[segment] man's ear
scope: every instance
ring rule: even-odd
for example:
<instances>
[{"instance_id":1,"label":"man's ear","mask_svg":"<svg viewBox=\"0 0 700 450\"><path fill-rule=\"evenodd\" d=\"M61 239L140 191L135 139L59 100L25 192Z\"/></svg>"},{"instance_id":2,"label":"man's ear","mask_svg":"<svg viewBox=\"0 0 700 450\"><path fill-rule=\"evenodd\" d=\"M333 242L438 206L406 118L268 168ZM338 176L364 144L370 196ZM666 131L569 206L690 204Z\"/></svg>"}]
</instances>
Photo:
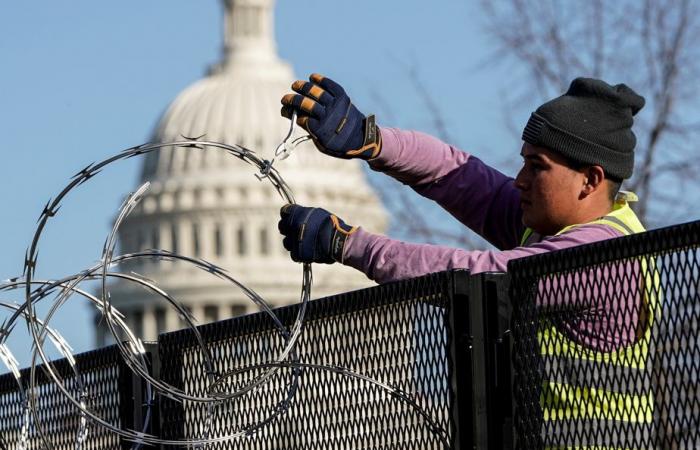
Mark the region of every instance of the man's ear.
<instances>
[{"instance_id":1,"label":"man's ear","mask_svg":"<svg viewBox=\"0 0 700 450\"><path fill-rule=\"evenodd\" d=\"M581 193L585 195L589 195L593 193L602 187L605 179L605 175L604 171L602 167L597 165L587 167L583 170L584 178L584 182Z\"/></svg>"}]
</instances>

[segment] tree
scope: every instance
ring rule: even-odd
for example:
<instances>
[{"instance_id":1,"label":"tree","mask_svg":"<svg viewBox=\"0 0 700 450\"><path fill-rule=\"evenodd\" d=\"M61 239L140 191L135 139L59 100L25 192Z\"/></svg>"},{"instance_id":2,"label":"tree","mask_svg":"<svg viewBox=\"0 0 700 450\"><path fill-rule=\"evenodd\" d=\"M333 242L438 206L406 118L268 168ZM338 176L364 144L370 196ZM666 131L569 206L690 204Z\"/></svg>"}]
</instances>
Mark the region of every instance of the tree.
<instances>
[{"instance_id":1,"label":"tree","mask_svg":"<svg viewBox=\"0 0 700 450\"><path fill-rule=\"evenodd\" d=\"M508 102L519 102L526 94L530 105L533 87L543 102L565 92L571 80L578 76L602 78L611 83L624 82L646 97L647 105L635 119L635 130L637 137L635 174L622 188L636 192L641 199L634 209L643 221L654 226L669 224L690 218L700 184L700 164L695 143L700 126L700 121L690 119L697 116L700 93L696 88L700 73L700 48L696 44L700 27L700 13L697 0L593 0L583 3L564 0L533 1L521 0L507 0L496 2L482 0L486 29L495 41L494 60L511 62L516 66L512 85L517 86Z\"/></svg>"}]
</instances>

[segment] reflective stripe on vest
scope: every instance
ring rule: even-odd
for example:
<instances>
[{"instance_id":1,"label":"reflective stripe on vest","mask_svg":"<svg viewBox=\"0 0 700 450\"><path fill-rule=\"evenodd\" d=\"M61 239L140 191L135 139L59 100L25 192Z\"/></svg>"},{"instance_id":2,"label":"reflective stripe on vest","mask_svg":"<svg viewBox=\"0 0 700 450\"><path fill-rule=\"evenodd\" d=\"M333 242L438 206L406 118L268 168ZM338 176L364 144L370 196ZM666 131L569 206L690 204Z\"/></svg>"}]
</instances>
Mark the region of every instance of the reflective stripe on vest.
<instances>
[{"instance_id":1,"label":"reflective stripe on vest","mask_svg":"<svg viewBox=\"0 0 700 450\"><path fill-rule=\"evenodd\" d=\"M543 447L547 449L557 449L574 448L578 450L588 449L603 450L628 449L638 450L643 449L656 450L654 431L647 423L600 420L588 420L582 419L574 421L553 421L549 423L549 433L542 440ZM569 442L563 447L558 438L564 434L569 436ZM589 444L591 434L595 435L594 439L598 444L593 446ZM630 446L630 442L639 444Z\"/></svg>"},{"instance_id":2,"label":"reflective stripe on vest","mask_svg":"<svg viewBox=\"0 0 700 450\"><path fill-rule=\"evenodd\" d=\"M589 448L624 449L652 447L654 401L651 386L651 368L647 366L648 349L651 336L651 326L657 303L659 279L654 267L643 258L636 266L640 272L632 275L641 277L639 289L643 291L638 319L644 326L634 343L606 353L578 343L561 332L553 323L546 319L541 321L538 336L542 361L543 380L540 401L543 417L541 436L545 448ZM586 224L608 225L625 235L645 231L626 201L617 201L610 214ZM523 235L520 245L530 245L543 238L528 228ZM584 224L575 224L560 230L558 235Z\"/></svg>"}]
</instances>

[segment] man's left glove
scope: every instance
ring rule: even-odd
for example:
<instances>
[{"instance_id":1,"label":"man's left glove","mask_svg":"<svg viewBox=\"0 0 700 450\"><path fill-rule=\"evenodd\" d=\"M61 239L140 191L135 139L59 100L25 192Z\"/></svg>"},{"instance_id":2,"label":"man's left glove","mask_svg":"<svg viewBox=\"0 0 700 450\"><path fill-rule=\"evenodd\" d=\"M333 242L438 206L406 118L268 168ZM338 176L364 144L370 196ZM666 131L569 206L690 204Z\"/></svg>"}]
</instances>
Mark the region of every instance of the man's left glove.
<instances>
[{"instance_id":1,"label":"man's left glove","mask_svg":"<svg viewBox=\"0 0 700 450\"><path fill-rule=\"evenodd\" d=\"M317 147L320 151L331 156L344 159L359 158L367 160L377 157L381 151L381 133L376 125L374 115L366 116L356 108L345 91L339 84L328 78L318 74L312 74L308 82L297 80L292 85L292 89L298 94L287 94L282 99L282 116L291 118L293 110L298 114L297 123L308 131Z\"/></svg>"},{"instance_id":2,"label":"man's left glove","mask_svg":"<svg viewBox=\"0 0 700 450\"><path fill-rule=\"evenodd\" d=\"M347 237L356 231L356 227L349 226L342 220L324 209L305 207L293 204L287 204L280 209L281 219L278 224L279 232L285 236L283 240L284 248L290 252L293 261L309 263L313 262L331 264L337 261L342 262L344 248Z\"/></svg>"}]
</instances>

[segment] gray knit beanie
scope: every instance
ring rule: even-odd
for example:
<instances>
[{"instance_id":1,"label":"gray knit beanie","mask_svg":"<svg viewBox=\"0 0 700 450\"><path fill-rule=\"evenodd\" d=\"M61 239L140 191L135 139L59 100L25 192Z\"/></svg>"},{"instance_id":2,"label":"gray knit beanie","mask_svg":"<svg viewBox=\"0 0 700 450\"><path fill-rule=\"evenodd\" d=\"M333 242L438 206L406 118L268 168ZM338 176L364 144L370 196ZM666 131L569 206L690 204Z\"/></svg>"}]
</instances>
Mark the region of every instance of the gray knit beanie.
<instances>
[{"instance_id":1,"label":"gray knit beanie","mask_svg":"<svg viewBox=\"0 0 700 450\"><path fill-rule=\"evenodd\" d=\"M622 180L632 176L634 163L634 149L637 139L632 131L633 117L645 104L645 99L623 83L612 86L601 80L586 78L575 78L565 94L541 105L531 116L523 132L522 140L531 144L548 148L561 154L576 163L587 165L600 165L608 176Z\"/></svg>"}]
</instances>

